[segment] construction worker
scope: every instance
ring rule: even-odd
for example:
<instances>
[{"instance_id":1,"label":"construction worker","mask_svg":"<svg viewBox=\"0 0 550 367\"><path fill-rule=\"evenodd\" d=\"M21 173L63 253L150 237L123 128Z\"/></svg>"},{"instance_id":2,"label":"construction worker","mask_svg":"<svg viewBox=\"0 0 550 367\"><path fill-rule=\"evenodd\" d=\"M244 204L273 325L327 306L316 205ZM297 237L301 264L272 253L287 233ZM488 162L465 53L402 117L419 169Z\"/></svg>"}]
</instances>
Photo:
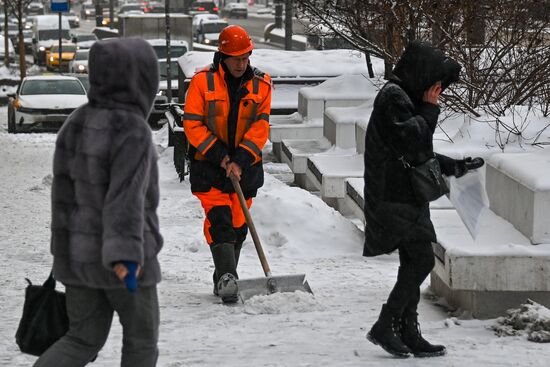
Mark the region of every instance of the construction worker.
<instances>
[{"instance_id":1,"label":"construction worker","mask_svg":"<svg viewBox=\"0 0 550 367\"><path fill-rule=\"evenodd\" d=\"M225 304L238 301L236 279L238 279L237 266L242 245L248 231L244 215L229 177L233 174L240 182L248 207L252 205L252 199L263 184L262 149L268 138L271 100L271 80L268 74L250 66L249 59L254 46L246 30L239 26L230 25L219 34L219 45L212 64L196 73L190 83L186 98L183 121L184 129L190 145L190 176L191 190L199 199L205 211L204 234L210 247L215 267L214 279L214 294L220 296Z\"/></svg>"}]
</instances>

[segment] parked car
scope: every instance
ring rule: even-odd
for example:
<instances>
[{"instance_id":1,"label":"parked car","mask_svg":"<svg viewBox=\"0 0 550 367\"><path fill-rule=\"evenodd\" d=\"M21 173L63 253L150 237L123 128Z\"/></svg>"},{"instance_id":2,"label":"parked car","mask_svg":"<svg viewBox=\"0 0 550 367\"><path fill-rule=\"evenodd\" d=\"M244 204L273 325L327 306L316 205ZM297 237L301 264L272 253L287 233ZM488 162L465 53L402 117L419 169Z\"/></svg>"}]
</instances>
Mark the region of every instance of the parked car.
<instances>
[{"instance_id":1,"label":"parked car","mask_svg":"<svg viewBox=\"0 0 550 367\"><path fill-rule=\"evenodd\" d=\"M28 132L33 131L56 130L60 128L69 114L75 109L88 101L85 89L83 85L77 78L68 76L56 75L51 75L47 76L31 76L25 77L17 90L16 94L9 95L8 116L8 132L15 133L22 131Z\"/></svg>"},{"instance_id":2,"label":"parked car","mask_svg":"<svg viewBox=\"0 0 550 367\"><path fill-rule=\"evenodd\" d=\"M97 40L98 42L98 38L95 34L91 33L86 33L88 34L73 34L71 40L77 47L77 50L84 49L89 49Z\"/></svg>"},{"instance_id":3,"label":"parked car","mask_svg":"<svg viewBox=\"0 0 550 367\"><path fill-rule=\"evenodd\" d=\"M76 51L76 45L72 43L63 43L61 50L61 70L68 70L70 61L74 59ZM54 43L47 52L46 57L46 64L47 70L58 70L60 65L59 50L59 45Z\"/></svg>"},{"instance_id":4,"label":"parked car","mask_svg":"<svg viewBox=\"0 0 550 367\"><path fill-rule=\"evenodd\" d=\"M222 17L235 18L242 18L246 19L248 16L248 10L246 4L242 3L229 3L225 5L225 6L221 11L221 13Z\"/></svg>"},{"instance_id":5,"label":"parked car","mask_svg":"<svg viewBox=\"0 0 550 367\"><path fill-rule=\"evenodd\" d=\"M89 49L80 49L76 51L75 56L69 63L68 69L70 73L88 73L88 65Z\"/></svg>"},{"instance_id":6,"label":"parked car","mask_svg":"<svg viewBox=\"0 0 550 367\"><path fill-rule=\"evenodd\" d=\"M220 32L229 25L225 20L220 19L216 20L205 20L201 21L197 27L195 34L195 39L197 42L213 46L217 46Z\"/></svg>"},{"instance_id":7,"label":"parked car","mask_svg":"<svg viewBox=\"0 0 550 367\"><path fill-rule=\"evenodd\" d=\"M202 14L207 13L217 14L219 10L218 6L212 1L195 1L189 6L188 13L190 15Z\"/></svg>"},{"instance_id":8,"label":"parked car","mask_svg":"<svg viewBox=\"0 0 550 367\"><path fill-rule=\"evenodd\" d=\"M87 20L87 19L95 17L96 13L94 4L90 2L86 2L81 5L81 18Z\"/></svg>"}]
</instances>

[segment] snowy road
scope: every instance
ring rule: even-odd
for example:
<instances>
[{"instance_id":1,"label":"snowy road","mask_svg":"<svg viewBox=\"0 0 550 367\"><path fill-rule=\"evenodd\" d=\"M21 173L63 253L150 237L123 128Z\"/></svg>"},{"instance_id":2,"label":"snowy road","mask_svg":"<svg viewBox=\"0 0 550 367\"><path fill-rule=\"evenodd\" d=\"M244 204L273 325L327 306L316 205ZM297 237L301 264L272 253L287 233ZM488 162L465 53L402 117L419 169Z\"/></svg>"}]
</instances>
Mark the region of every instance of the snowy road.
<instances>
[{"instance_id":1,"label":"snowy road","mask_svg":"<svg viewBox=\"0 0 550 367\"><path fill-rule=\"evenodd\" d=\"M312 195L300 189L288 187L269 175L252 211L274 274L306 272L316 298L297 294L272 296L231 307L224 306L211 293L212 262L202 235L202 210L198 202L190 193L188 182L179 183L171 162L172 149L166 148L166 130L154 133L160 154L161 188L160 220L165 246L160 257L163 270L163 280L159 287L161 307L160 354L158 366L335 366L546 366L550 357L550 346L526 341L523 337L498 338L485 327L495 322L453 319L425 293L420 308L424 335L430 340L447 344L448 356L427 360L395 360L365 340L365 333L377 317L379 309L395 279L397 267L397 255L369 259L361 257L363 236L355 226ZM0 216L0 366L30 366L35 358L20 353L13 339L22 309L26 276L36 283L46 279L50 267L49 238L51 161L55 134L11 135L6 132L6 107L0 109ZM115 321L109 340L92 367L119 366L121 329ZM263 274L249 239L245 244L239 269L241 278L256 277Z\"/></svg>"}]
</instances>

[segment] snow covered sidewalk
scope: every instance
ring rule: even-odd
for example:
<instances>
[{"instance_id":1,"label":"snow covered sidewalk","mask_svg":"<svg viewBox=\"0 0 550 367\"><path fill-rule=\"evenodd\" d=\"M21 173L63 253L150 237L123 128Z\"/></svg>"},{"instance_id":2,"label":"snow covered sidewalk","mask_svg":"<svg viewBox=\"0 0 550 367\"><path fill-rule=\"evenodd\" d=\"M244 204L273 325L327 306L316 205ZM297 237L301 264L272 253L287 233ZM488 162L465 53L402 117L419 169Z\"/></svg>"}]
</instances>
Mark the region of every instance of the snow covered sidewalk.
<instances>
[{"instance_id":1,"label":"snow covered sidewalk","mask_svg":"<svg viewBox=\"0 0 550 367\"><path fill-rule=\"evenodd\" d=\"M526 336L498 337L489 329L496 321L462 320L450 317L426 292L420 306L420 318L425 336L430 340L448 345L447 357L424 360L394 360L380 348L366 342L365 334L378 316L379 309L395 280L398 262L396 255L367 259L362 256L362 234L350 221L304 190L287 186L268 174L265 184L253 206L252 213L274 274L305 273L315 294L314 298L301 294L276 295L253 299L245 304L225 306L211 294L212 261L202 233L203 213L198 201L191 195L188 182L180 183L172 165L172 148L166 148L166 130L154 133L160 155L161 194L160 221L165 243L160 259L163 271L163 280L159 286L161 310L160 351L159 366L378 366L382 365L401 366L546 366L550 353L548 345L528 342ZM46 280L52 260L49 250L51 163L55 138L54 134L12 135L6 133L6 108L0 108L0 199L0 314L0 366L30 366L36 358L19 353L14 337L22 309L26 276L36 283ZM109 341L91 366L99 367L120 365L121 329L115 320ZM262 276L261 268L250 239L245 244L239 269L241 278Z\"/></svg>"}]
</instances>

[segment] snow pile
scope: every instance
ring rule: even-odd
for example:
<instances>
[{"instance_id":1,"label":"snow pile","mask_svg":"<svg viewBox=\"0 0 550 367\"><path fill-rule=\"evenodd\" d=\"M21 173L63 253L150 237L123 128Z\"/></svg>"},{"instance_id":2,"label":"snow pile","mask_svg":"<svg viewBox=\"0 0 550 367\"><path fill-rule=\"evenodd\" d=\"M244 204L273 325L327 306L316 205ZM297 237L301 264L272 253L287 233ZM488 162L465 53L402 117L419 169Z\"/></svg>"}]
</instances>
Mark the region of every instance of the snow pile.
<instances>
[{"instance_id":1,"label":"snow pile","mask_svg":"<svg viewBox=\"0 0 550 367\"><path fill-rule=\"evenodd\" d=\"M294 291L296 292L275 293L268 295L254 296L245 302L244 313L255 315L260 314L278 314L299 313L317 311L323 311L324 307L314 298L312 294L300 291Z\"/></svg>"},{"instance_id":2,"label":"snow pile","mask_svg":"<svg viewBox=\"0 0 550 367\"><path fill-rule=\"evenodd\" d=\"M363 239L361 231L350 221L344 217L337 211L327 205L319 198L302 189L285 185L270 175L266 175L264 184L252 206L251 213L263 244L271 254L278 257L303 258L311 259L318 258L327 258L335 256L356 255L362 251Z\"/></svg>"},{"instance_id":3,"label":"snow pile","mask_svg":"<svg viewBox=\"0 0 550 367\"><path fill-rule=\"evenodd\" d=\"M519 309L512 309L507 312L508 316L497 318L497 324L491 327L497 336L514 336L527 334L527 339L530 341L543 343L550 342L550 310L534 301L528 300L526 304L521 305Z\"/></svg>"}]
</instances>

